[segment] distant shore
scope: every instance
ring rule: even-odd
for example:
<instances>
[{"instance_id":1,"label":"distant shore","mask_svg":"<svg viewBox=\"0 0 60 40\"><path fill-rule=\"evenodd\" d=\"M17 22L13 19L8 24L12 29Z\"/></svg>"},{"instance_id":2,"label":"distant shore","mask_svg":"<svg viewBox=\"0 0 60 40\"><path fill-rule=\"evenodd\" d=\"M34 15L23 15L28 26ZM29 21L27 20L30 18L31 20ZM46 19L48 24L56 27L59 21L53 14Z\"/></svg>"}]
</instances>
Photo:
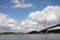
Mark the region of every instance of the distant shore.
<instances>
[{"instance_id":1,"label":"distant shore","mask_svg":"<svg viewBox=\"0 0 60 40\"><path fill-rule=\"evenodd\" d=\"M48 30L48 33L45 32L47 31L42 31L36 32L38 31L32 31L27 34L60 34L60 29L56 29L54 30Z\"/></svg>"},{"instance_id":2,"label":"distant shore","mask_svg":"<svg viewBox=\"0 0 60 40\"><path fill-rule=\"evenodd\" d=\"M0 35L7 34L26 34L24 33L18 32L20 33L16 32L18 33L12 32L4 32L0 33Z\"/></svg>"},{"instance_id":3,"label":"distant shore","mask_svg":"<svg viewBox=\"0 0 60 40\"><path fill-rule=\"evenodd\" d=\"M53 30L48 30L48 33L45 32L47 31L44 31L40 32L42 31L36 32L38 31L32 31L27 33L19 32L0 32L0 35L5 34L60 34L60 29L57 29Z\"/></svg>"}]
</instances>

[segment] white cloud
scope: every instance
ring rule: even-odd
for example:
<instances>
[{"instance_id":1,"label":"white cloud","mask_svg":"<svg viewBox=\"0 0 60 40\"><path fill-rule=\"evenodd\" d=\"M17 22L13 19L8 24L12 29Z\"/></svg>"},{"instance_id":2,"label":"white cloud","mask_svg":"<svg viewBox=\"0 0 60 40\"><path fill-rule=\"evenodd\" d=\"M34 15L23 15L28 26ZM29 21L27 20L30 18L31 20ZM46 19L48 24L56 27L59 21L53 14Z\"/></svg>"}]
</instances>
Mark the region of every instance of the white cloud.
<instances>
[{"instance_id":1,"label":"white cloud","mask_svg":"<svg viewBox=\"0 0 60 40\"><path fill-rule=\"evenodd\" d=\"M28 20L21 21L20 26L21 24L22 28L26 30L27 29L29 31L34 30L36 30L31 28L36 28L37 26L37 22L32 20L26 19Z\"/></svg>"},{"instance_id":2,"label":"white cloud","mask_svg":"<svg viewBox=\"0 0 60 40\"><path fill-rule=\"evenodd\" d=\"M58 14L54 12L59 11L55 6L49 6L47 7L42 11L38 11L30 13L28 17L33 20L38 21L44 21L47 16L48 23L49 22L55 21L55 23L58 19L59 18L55 15ZM58 15L60 15L59 13ZM58 8L59 8L59 7L58 6Z\"/></svg>"},{"instance_id":3,"label":"white cloud","mask_svg":"<svg viewBox=\"0 0 60 40\"><path fill-rule=\"evenodd\" d=\"M9 17L9 15L1 13L0 14L0 32L9 31L13 31L18 30L16 31L21 30L20 26L18 25L17 21ZM7 31L7 29L8 29L8 30Z\"/></svg>"},{"instance_id":4,"label":"white cloud","mask_svg":"<svg viewBox=\"0 0 60 40\"><path fill-rule=\"evenodd\" d=\"M9 16L1 13L0 14L0 26L5 26L5 23L7 19L6 20L6 16Z\"/></svg>"},{"instance_id":5,"label":"white cloud","mask_svg":"<svg viewBox=\"0 0 60 40\"><path fill-rule=\"evenodd\" d=\"M11 7L14 8L23 8L32 7L34 5L32 4L28 4L24 3L26 1L24 0L12 0L13 1L11 2L15 4Z\"/></svg>"},{"instance_id":6,"label":"white cloud","mask_svg":"<svg viewBox=\"0 0 60 40\"><path fill-rule=\"evenodd\" d=\"M38 21L42 21L43 20L47 17L47 20L50 21L57 20L57 17L54 12L44 10L42 11L38 11L30 13L29 16L30 19Z\"/></svg>"},{"instance_id":7,"label":"white cloud","mask_svg":"<svg viewBox=\"0 0 60 40\"><path fill-rule=\"evenodd\" d=\"M44 25L46 23L44 23L47 16L48 26L48 27L54 25L58 23L58 17L59 16L55 15L59 12L60 8L59 6L49 6L44 9L45 10L32 12L28 15L28 19L25 20L21 22L21 24L23 28L29 30L27 31L37 30L37 31L41 30L45 28ZM55 13L56 11L57 13ZM59 13L58 15L60 15ZM34 23L35 23L35 24L34 25Z\"/></svg>"},{"instance_id":8,"label":"white cloud","mask_svg":"<svg viewBox=\"0 0 60 40\"><path fill-rule=\"evenodd\" d=\"M18 31L23 32L27 32L35 30L39 31L40 30L44 29L45 27L44 26L46 17L47 15L48 25L49 26L51 26L56 24L60 22L60 7L58 6L49 6L47 7L43 10L42 11L38 11L32 12L29 14L27 19L20 22L21 23L17 22L18 21L14 19L9 17L9 15L1 13L0 14L0 32L2 31L9 31L20 32ZM19 1L15 2L18 3L18 2ZM8 30L6 30L6 29L7 29Z\"/></svg>"}]
</instances>

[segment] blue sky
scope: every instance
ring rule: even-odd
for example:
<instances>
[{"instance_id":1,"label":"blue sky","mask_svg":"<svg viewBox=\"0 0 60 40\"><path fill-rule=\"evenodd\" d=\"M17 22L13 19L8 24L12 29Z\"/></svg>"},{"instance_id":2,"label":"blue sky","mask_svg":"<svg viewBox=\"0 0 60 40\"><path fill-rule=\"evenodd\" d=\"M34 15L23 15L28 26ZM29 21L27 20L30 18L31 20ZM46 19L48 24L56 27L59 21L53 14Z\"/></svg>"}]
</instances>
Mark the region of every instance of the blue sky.
<instances>
[{"instance_id":1,"label":"blue sky","mask_svg":"<svg viewBox=\"0 0 60 40\"><path fill-rule=\"evenodd\" d=\"M54 25L58 23L60 23L60 0L0 0L0 32L3 31L10 31L21 32L19 31L23 32L27 32L35 30L39 31L40 30L44 28L44 25L43 27L45 19L46 15L47 17L47 22L48 20L47 24L48 22L48 27Z\"/></svg>"},{"instance_id":2,"label":"blue sky","mask_svg":"<svg viewBox=\"0 0 60 40\"><path fill-rule=\"evenodd\" d=\"M1 13L5 13L9 15L9 17L11 17L19 21L25 19L26 19L26 18L30 12L43 10L45 7L52 5L54 6L59 5L60 7L60 0L25 0L24 3L29 4L33 4L33 7L23 8L19 7L21 8L16 7L18 8L12 8L12 7L14 3L12 3L12 0L0 0L0 11ZM20 0L19 0L19 1L23 2Z\"/></svg>"}]
</instances>

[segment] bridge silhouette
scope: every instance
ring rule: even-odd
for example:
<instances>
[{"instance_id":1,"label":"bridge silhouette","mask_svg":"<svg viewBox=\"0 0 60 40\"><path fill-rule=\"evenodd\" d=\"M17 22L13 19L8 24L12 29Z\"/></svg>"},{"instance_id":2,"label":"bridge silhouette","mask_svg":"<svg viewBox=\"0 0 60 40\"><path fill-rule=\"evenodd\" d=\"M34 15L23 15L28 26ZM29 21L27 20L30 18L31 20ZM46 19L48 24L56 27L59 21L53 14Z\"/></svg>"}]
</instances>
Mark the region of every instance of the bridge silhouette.
<instances>
[{"instance_id":1,"label":"bridge silhouette","mask_svg":"<svg viewBox=\"0 0 60 40\"><path fill-rule=\"evenodd\" d=\"M47 32L49 28L50 29L52 28L59 27L60 25L60 24L58 24L53 26L52 26L39 31L41 33Z\"/></svg>"},{"instance_id":2,"label":"bridge silhouette","mask_svg":"<svg viewBox=\"0 0 60 40\"><path fill-rule=\"evenodd\" d=\"M27 34L48 34L50 31L48 29L55 28L55 27L59 27L60 26L60 24L57 24L58 25L50 26L50 27L41 30L38 33L37 31L32 31ZM57 30L55 30L53 32L60 32L60 29ZM52 31L51 32L52 32Z\"/></svg>"}]
</instances>

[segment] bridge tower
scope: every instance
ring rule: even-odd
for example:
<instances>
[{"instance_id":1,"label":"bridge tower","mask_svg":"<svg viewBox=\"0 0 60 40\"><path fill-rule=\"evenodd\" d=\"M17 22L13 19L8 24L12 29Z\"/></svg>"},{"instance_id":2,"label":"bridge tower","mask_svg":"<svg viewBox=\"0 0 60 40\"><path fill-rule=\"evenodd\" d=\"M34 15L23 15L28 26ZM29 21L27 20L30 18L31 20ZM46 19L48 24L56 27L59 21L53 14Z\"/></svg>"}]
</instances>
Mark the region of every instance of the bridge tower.
<instances>
[{"instance_id":1,"label":"bridge tower","mask_svg":"<svg viewBox=\"0 0 60 40\"><path fill-rule=\"evenodd\" d=\"M47 28L48 28L48 24L47 15L45 19L45 23L44 27ZM48 29L44 30L46 31L46 34L48 34Z\"/></svg>"}]
</instances>

